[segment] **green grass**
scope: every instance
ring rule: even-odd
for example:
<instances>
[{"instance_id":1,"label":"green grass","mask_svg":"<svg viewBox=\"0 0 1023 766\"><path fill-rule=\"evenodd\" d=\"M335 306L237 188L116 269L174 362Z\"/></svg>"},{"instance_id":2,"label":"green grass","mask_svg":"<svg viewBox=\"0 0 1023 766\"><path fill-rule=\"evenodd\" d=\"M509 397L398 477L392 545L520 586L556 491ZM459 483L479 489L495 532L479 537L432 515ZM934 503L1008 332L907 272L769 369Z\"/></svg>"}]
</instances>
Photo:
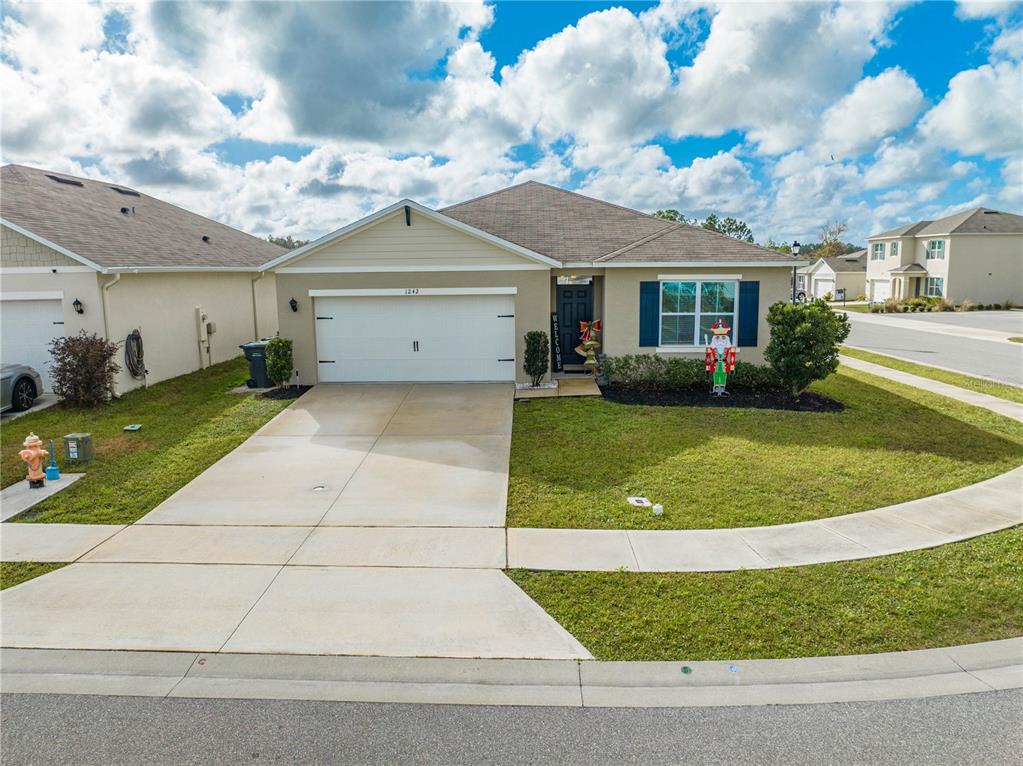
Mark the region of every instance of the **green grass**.
<instances>
[{"instance_id":1,"label":"green grass","mask_svg":"<svg viewBox=\"0 0 1023 766\"><path fill-rule=\"evenodd\" d=\"M1014 337L1010 337L1007 339L1011 342L1018 343L1023 343L1023 336L1015 336Z\"/></svg>"},{"instance_id":2,"label":"green grass","mask_svg":"<svg viewBox=\"0 0 1023 766\"><path fill-rule=\"evenodd\" d=\"M34 562L0 562L0 591L63 567L66 563Z\"/></svg>"},{"instance_id":3,"label":"green grass","mask_svg":"<svg viewBox=\"0 0 1023 766\"><path fill-rule=\"evenodd\" d=\"M1023 424L978 408L849 369L813 386L813 390L843 402L847 409L839 413L622 405L598 399L543 399L516 403L510 466L508 525L571 528L719 528L778 524L832 516L879 507L945 491L998 475L1023 463ZM628 495L642 495L665 505L663 517L627 505Z\"/></svg>"},{"instance_id":4,"label":"green grass","mask_svg":"<svg viewBox=\"0 0 1023 766\"><path fill-rule=\"evenodd\" d=\"M925 550L872 559L771 570L713 573L539 572L512 569L508 575L600 660L661 660L665 661L799 657L912 650L1007 638L1023 634L1023 528L1018 527L968 541Z\"/></svg>"},{"instance_id":5,"label":"green grass","mask_svg":"<svg viewBox=\"0 0 1023 766\"><path fill-rule=\"evenodd\" d=\"M39 522L129 524L137 520L240 443L289 403L230 394L228 390L243 383L247 377L245 361L238 359L128 393L115 401L94 409L65 408L59 405L0 425L3 487L23 479L25 470L17 455L23 437L31 430L45 440L54 439L62 472L86 472L81 480L18 517L16 521ZM74 432L92 432L97 459L80 467L62 461L61 435ZM124 433L123 426L130 423L142 423L142 431Z\"/></svg>"},{"instance_id":6,"label":"green grass","mask_svg":"<svg viewBox=\"0 0 1023 766\"><path fill-rule=\"evenodd\" d=\"M869 310L867 304L859 304L842 306L841 304L829 304L835 311L844 312L869 313Z\"/></svg>"},{"instance_id":7,"label":"green grass","mask_svg":"<svg viewBox=\"0 0 1023 766\"><path fill-rule=\"evenodd\" d=\"M887 356L843 346L840 353L848 356L952 385L1023 404L1023 388L978 378L968 375L944 370L921 364L904 361Z\"/></svg>"}]
</instances>

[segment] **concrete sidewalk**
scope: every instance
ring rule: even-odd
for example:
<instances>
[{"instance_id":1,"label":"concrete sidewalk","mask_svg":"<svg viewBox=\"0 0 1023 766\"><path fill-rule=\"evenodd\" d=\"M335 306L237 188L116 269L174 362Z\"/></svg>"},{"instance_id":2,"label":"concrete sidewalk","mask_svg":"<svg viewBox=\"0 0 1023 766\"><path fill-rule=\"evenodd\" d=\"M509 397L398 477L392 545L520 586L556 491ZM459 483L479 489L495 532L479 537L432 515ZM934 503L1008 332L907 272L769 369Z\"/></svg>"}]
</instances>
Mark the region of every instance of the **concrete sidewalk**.
<instances>
[{"instance_id":1,"label":"concrete sidewalk","mask_svg":"<svg viewBox=\"0 0 1023 766\"><path fill-rule=\"evenodd\" d=\"M961 402L989 410L1023 423L1023 405L983 393L973 391L916 375L893 369L885 366L846 356L840 356L840 362L844 366L954 399Z\"/></svg>"},{"instance_id":2,"label":"concrete sidewalk","mask_svg":"<svg viewBox=\"0 0 1023 766\"><path fill-rule=\"evenodd\" d=\"M328 700L356 702L609 707L684 707L803 704L916 698L1023 688L1023 639L1015 638L963 646L881 654L793 659L677 662L612 662L557 660L513 660L306 656L184 652L61 651L5 649L0 652L0 679L5 693L90 694L200 698Z\"/></svg>"},{"instance_id":3,"label":"concrete sidewalk","mask_svg":"<svg viewBox=\"0 0 1023 766\"><path fill-rule=\"evenodd\" d=\"M818 520L774 526L710 530L597 530L508 528L508 566L512 568L589 571L613 571L621 568L632 571L678 572L685 571L725 571L795 566L874 557L937 546L982 535L1023 523L1023 466L989 480L934 496L869 511Z\"/></svg>"}]
</instances>

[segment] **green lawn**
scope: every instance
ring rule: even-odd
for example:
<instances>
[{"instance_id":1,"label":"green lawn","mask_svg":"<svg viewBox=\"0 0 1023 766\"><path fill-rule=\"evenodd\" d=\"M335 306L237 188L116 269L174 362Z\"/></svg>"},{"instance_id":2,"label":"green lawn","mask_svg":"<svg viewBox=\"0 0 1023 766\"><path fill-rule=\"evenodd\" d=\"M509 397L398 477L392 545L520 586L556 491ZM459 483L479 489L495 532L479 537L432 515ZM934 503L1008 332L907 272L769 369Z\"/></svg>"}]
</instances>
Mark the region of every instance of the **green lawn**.
<instances>
[{"instance_id":1,"label":"green lawn","mask_svg":"<svg viewBox=\"0 0 1023 766\"><path fill-rule=\"evenodd\" d=\"M814 385L813 390L844 402L846 410L839 413L805 413L771 410L641 406L617 404L599 399L540 399L516 403L510 467L508 525L571 528L715 528L779 524L838 515L883 506L953 489L998 475L1023 463L1023 425L988 411L848 369ZM661 518L625 503L628 495L643 495L665 506Z\"/></svg>"},{"instance_id":2,"label":"green lawn","mask_svg":"<svg viewBox=\"0 0 1023 766\"><path fill-rule=\"evenodd\" d=\"M904 361L887 356L849 347L843 346L840 353L848 356L959 387L1016 402L1023 403L1023 388L987 380L960 373L952 372L917 363Z\"/></svg>"},{"instance_id":3,"label":"green lawn","mask_svg":"<svg viewBox=\"0 0 1023 766\"><path fill-rule=\"evenodd\" d=\"M600 660L661 660L665 661L772 658L869 653L920 649L1007 638L1023 634L1023 528L1018 527L968 541L931 549L866 560L770 570L717 573L534 572L514 569L508 574Z\"/></svg>"},{"instance_id":4,"label":"green lawn","mask_svg":"<svg viewBox=\"0 0 1023 766\"><path fill-rule=\"evenodd\" d=\"M54 439L62 471L83 471L87 474L73 486L46 500L19 517L16 521L39 522L127 524L135 521L236 446L289 403L228 393L231 388L242 385L247 377L246 363L241 358L137 390L99 408L82 410L56 406L0 425L2 449L2 486L24 479L24 466L16 456L25 435L31 430L45 440ZM61 435L74 432L92 432L97 459L78 468L62 462ZM123 432L124 425L141 422L143 429L135 433Z\"/></svg>"},{"instance_id":5,"label":"green lawn","mask_svg":"<svg viewBox=\"0 0 1023 766\"><path fill-rule=\"evenodd\" d=\"M66 563L32 562L0 562L0 590L5 589L63 567Z\"/></svg>"},{"instance_id":6,"label":"green lawn","mask_svg":"<svg viewBox=\"0 0 1023 766\"><path fill-rule=\"evenodd\" d=\"M843 305L836 303L829 304L834 311L844 312L869 313L868 305L866 304Z\"/></svg>"},{"instance_id":7,"label":"green lawn","mask_svg":"<svg viewBox=\"0 0 1023 766\"><path fill-rule=\"evenodd\" d=\"M1010 341L1016 343L1023 343L1023 336L1014 336L1007 339Z\"/></svg>"}]
</instances>

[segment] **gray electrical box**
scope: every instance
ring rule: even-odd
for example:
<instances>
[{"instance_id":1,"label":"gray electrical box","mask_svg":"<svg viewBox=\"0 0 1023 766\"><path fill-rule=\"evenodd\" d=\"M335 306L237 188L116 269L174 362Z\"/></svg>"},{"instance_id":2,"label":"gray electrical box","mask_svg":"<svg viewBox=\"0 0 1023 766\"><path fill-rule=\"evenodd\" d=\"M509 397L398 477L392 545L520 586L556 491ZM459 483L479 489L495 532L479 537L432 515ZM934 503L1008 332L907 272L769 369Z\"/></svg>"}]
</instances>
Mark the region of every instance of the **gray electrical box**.
<instances>
[{"instance_id":1,"label":"gray electrical box","mask_svg":"<svg viewBox=\"0 0 1023 766\"><path fill-rule=\"evenodd\" d=\"M65 461L75 463L86 462L92 460L95 455L92 437L91 433L73 433L64 436L63 438Z\"/></svg>"},{"instance_id":2,"label":"gray electrical box","mask_svg":"<svg viewBox=\"0 0 1023 766\"><path fill-rule=\"evenodd\" d=\"M217 329L216 322L206 322L206 330L207 334L215 334Z\"/></svg>"}]
</instances>

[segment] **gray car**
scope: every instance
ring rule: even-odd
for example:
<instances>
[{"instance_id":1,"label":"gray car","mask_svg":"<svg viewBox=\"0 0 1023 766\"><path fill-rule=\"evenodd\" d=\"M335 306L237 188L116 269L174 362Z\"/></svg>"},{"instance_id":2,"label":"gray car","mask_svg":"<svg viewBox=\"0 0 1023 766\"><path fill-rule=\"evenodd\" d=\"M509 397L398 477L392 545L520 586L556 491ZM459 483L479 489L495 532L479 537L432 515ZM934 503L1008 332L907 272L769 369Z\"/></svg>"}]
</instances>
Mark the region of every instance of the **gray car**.
<instances>
[{"instance_id":1,"label":"gray car","mask_svg":"<svg viewBox=\"0 0 1023 766\"><path fill-rule=\"evenodd\" d=\"M0 412L4 412L9 410L22 411L29 409L43 390L41 377L36 370L26 365L16 364L3 364L0 368Z\"/></svg>"}]
</instances>

